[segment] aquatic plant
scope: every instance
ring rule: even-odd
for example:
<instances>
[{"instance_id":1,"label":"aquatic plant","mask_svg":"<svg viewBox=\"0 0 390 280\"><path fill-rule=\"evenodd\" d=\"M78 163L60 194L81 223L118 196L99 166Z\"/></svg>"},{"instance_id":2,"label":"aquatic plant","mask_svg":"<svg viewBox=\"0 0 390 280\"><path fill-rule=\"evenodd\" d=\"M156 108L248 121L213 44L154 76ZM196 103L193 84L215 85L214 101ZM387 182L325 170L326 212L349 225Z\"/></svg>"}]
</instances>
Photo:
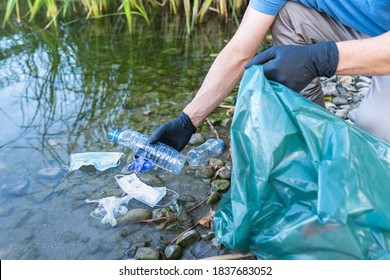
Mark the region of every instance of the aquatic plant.
<instances>
[{"instance_id":1,"label":"aquatic plant","mask_svg":"<svg viewBox=\"0 0 390 280\"><path fill-rule=\"evenodd\" d=\"M97 19L109 16L125 16L128 24L129 31L132 32L133 16L137 16L142 17L148 24L152 14L156 12L167 13L174 16L184 14L186 25L186 30L188 34L191 32L196 24L204 22L207 14L211 16L216 15L226 23L232 18L238 25L238 17L247 5L247 0L162 0L162 2L155 0L118 0L114 1L100 0L7 0L0 4L0 11L5 11L2 26L3 26L15 15L18 24L20 25L25 21L30 22L36 19L37 15L45 13L48 21L45 26L45 29L52 25L56 26L60 20L68 24L80 21L82 19Z\"/></svg>"}]
</instances>

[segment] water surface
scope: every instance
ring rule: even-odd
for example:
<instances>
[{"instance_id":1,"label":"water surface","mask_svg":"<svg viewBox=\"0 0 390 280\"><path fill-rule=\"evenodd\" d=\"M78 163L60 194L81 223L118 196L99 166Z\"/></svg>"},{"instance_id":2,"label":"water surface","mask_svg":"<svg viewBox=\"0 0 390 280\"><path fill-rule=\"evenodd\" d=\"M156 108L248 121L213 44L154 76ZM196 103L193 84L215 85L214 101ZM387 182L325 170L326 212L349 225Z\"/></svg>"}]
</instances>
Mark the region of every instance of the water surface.
<instances>
[{"instance_id":1,"label":"water surface","mask_svg":"<svg viewBox=\"0 0 390 280\"><path fill-rule=\"evenodd\" d=\"M12 22L0 31L0 259L127 259L126 250L136 242L147 240L155 246L160 242L167 242L180 231L156 231L153 224L119 224L115 227L104 225L89 215L96 205L86 204L85 199L102 199L104 190L118 188L113 176L119 173L126 159L118 167L101 172L89 167L72 172L63 170L53 177L39 175L44 168L54 169L69 164L69 155L73 153L121 151L128 156L131 152L108 141L107 133L109 128L125 129L130 128L149 135L162 123L177 115L193 97L215 56L231 37L235 29L234 25L226 26L217 23L199 28L190 36L185 36L184 24L165 23L148 26L138 21L134 34L129 35L126 24L117 20L108 19L100 21L67 25L61 24L58 29L42 30L39 26L25 25L21 28ZM163 180L166 187L174 189L180 194L193 193L199 201L209 195L209 187L199 179L194 179L193 172L185 170L178 177L159 169L153 173ZM212 133L206 124L199 131L211 138ZM228 138L228 127L220 130L221 136ZM132 201L128 208L145 206ZM202 215L209 210L204 207L197 215ZM150 116L145 115L149 110L153 112ZM188 252L185 258L192 258Z\"/></svg>"}]
</instances>

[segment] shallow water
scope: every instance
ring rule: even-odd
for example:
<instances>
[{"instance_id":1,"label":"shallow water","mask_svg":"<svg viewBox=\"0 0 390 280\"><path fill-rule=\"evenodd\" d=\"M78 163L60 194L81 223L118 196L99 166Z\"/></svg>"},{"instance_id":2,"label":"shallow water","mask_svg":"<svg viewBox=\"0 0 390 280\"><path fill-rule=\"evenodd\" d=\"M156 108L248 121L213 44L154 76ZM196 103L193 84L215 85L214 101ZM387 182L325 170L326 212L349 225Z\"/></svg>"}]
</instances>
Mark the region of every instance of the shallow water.
<instances>
[{"instance_id":1,"label":"shallow water","mask_svg":"<svg viewBox=\"0 0 390 280\"><path fill-rule=\"evenodd\" d=\"M119 224L115 227L104 225L89 215L96 205L86 203L85 199L98 199L103 197L102 192L108 189L118 188L114 178L124 165L126 158L122 158L122 162L118 167L100 172L91 167L71 172L62 171L52 177L39 175L43 168L56 168L69 164L69 155L73 153L119 151L129 155L130 151L108 141L107 133L109 128L131 128L148 135L162 123L177 115L193 97L215 56L232 36L235 26L222 26L217 23L206 28L198 28L190 38L185 36L185 30L176 23L147 26L138 21L134 35L127 34L126 23L110 20L70 25L44 31L37 27L19 27L10 24L0 31L0 247L0 259L122 259L130 257L125 253L130 246L138 242L148 240L155 246L160 242L167 242L181 231L157 231L154 224ZM180 195L191 193L201 202L209 193L209 187L186 168L178 177L161 170L151 171L163 180L164 186L176 190ZM207 125L203 125L200 130L207 138L213 134ZM228 126L220 128L221 137L227 139L229 131ZM195 215L199 217L208 212L207 207L202 207ZM140 203L130 201L129 207L148 207ZM186 252L183 258L192 258L191 252ZM150 116L143 115L148 111L154 111ZM15 191L16 186L22 187Z\"/></svg>"}]
</instances>

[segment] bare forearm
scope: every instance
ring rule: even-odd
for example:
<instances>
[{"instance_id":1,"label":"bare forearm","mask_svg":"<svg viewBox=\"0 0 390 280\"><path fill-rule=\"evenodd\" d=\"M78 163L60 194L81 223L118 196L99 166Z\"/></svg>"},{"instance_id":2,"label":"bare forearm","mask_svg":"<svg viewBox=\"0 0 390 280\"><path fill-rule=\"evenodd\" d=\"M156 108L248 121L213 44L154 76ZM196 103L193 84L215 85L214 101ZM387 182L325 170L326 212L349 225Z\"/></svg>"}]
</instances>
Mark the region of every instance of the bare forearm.
<instances>
[{"instance_id":1,"label":"bare forearm","mask_svg":"<svg viewBox=\"0 0 390 280\"><path fill-rule=\"evenodd\" d=\"M199 126L202 121L223 101L242 76L245 69L245 65L254 55L269 28L273 22L275 17L260 13L248 7L242 21L239 29L227 46L223 49L214 62L194 99L185 107L184 112L188 115L195 126Z\"/></svg>"},{"instance_id":2,"label":"bare forearm","mask_svg":"<svg viewBox=\"0 0 390 280\"><path fill-rule=\"evenodd\" d=\"M222 52L216 59L213 64L204 80L202 85L192 102L188 104L184 110L185 113L190 116L193 123L196 127L223 101L241 77L244 71L245 63L249 60L242 60L232 59L227 52Z\"/></svg>"},{"instance_id":3,"label":"bare forearm","mask_svg":"<svg viewBox=\"0 0 390 280\"><path fill-rule=\"evenodd\" d=\"M339 42L337 44L339 52L339 62L336 74L357 75L390 75L390 31L382 35L368 39Z\"/></svg>"}]
</instances>

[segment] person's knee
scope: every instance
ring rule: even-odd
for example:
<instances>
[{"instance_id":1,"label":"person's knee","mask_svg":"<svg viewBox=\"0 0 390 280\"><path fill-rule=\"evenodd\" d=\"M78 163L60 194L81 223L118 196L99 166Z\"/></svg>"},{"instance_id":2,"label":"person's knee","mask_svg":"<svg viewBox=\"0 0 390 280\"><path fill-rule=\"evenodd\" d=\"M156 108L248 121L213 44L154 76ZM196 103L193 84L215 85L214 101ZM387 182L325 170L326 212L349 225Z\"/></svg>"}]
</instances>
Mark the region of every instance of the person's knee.
<instances>
[{"instance_id":1,"label":"person's knee","mask_svg":"<svg viewBox=\"0 0 390 280\"><path fill-rule=\"evenodd\" d=\"M357 126L362 129L379 138L389 143L390 143L390 120L383 119L386 118L380 114L373 112L369 112L363 108L359 108L349 113L349 117L353 122Z\"/></svg>"},{"instance_id":2,"label":"person's knee","mask_svg":"<svg viewBox=\"0 0 390 280\"><path fill-rule=\"evenodd\" d=\"M294 19L299 12L299 9L304 9L305 7L300 4L288 1L287 1L276 17L274 22L271 27L270 32L273 38L273 42L275 45L288 44L301 44L299 37L298 38L294 26Z\"/></svg>"}]
</instances>

